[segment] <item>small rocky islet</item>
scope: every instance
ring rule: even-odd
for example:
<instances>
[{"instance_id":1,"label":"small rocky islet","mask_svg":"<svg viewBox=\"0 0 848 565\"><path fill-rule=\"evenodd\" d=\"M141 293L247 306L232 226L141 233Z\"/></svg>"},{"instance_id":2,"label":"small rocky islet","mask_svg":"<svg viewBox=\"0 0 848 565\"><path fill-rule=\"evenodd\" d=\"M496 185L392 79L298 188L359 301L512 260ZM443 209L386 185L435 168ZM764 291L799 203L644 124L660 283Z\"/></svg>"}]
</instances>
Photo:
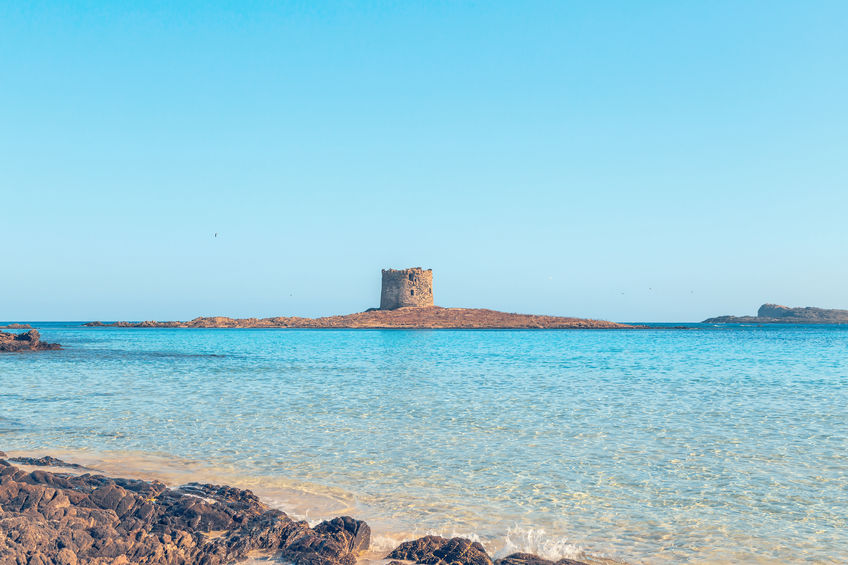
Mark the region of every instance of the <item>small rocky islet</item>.
<instances>
[{"instance_id":1,"label":"small rocky islet","mask_svg":"<svg viewBox=\"0 0 848 565\"><path fill-rule=\"evenodd\" d=\"M61 349L60 344L42 342L38 330L30 330L22 333L12 333L0 331L0 352L13 352L32 351L55 350Z\"/></svg>"},{"instance_id":2,"label":"small rocky islet","mask_svg":"<svg viewBox=\"0 0 848 565\"><path fill-rule=\"evenodd\" d=\"M371 530L365 522L346 516L324 521L312 527L262 503L251 491L226 486L192 483L173 489L160 482L107 477L75 464L68 464L56 458L9 458L0 450L0 563L12 565L191 565L220 565L240 562L258 553L297 565L354 565L361 554L370 548ZM386 556L395 565L403 562L431 565L584 565L574 560L547 561L533 554L517 553L494 561L480 544L467 539L427 536L401 544ZM51 470L25 469L18 466L49 466ZM69 471L56 471L57 466Z\"/></svg>"},{"instance_id":3,"label":"small rocky islet","mask_svg":"<svg viewBox=\"0 0 848 565\"><path fill-rule=\"evenodd\" d=\"M237 319L221 316L199 317L189 321L170 321L118 322L107 324L100 322L90 322L84 325L91 327L103 326L149 328L276 328L355 329L362 328L385 329L600 329L626 328L631 326L606 321L568 317L511 313L479 308L450 308L435 306L434 299L432 270L414 267L405 269L383 269L379 308L372 308L363 312L314 318L298 317L241 318Z\"/></svg>"},{"instance_id":4,"label":"small rocky islet","mask_svg":"<svg viewBox=\"0 0 848 565\"><path fill-rule=\"evenodd\" d=\"M374 309L358 313L317 318L295 317L247 318L236 319L222 316L200 317L187 321L156 321L103 323L98 321L83 324L88 327L150 328L302 328L325 329L540 329L621 329L634 327L624 324L599 320L541 315L533 315L501 312L487 309L449 308L434 306L405 307L389 310Z\"/></svg>"}]
</instances>

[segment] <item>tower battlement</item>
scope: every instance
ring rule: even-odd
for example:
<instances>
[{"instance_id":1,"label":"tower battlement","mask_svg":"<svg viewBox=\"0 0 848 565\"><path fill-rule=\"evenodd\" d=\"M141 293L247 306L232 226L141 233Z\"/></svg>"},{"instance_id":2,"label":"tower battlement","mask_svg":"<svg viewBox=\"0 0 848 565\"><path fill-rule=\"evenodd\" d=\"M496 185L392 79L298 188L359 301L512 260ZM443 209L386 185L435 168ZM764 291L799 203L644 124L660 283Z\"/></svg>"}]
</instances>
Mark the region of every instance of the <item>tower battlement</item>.
<instances>
[{"instance_id":1,"label":"tower battlement","mask_svg":"<svg viewBox=\"0 0 848 565\"><path fill-rule=\"evenodd\" d=\"M403 307L412 307L433 306L432 275L432 270L416 267L402 270L388 269L382 269L382 285L380 309L385 310L390 310Z\"/></svg>"}]
</instances>

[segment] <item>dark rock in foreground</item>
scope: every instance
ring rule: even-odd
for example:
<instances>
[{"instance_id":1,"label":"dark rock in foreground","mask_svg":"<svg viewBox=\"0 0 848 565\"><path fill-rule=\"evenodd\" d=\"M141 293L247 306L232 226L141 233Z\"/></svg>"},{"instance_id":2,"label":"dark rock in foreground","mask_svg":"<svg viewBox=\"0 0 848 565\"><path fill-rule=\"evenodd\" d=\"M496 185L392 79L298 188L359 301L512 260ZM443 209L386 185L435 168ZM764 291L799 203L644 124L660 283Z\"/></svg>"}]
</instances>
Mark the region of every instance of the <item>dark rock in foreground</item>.
<instances>
[{"instance_id":1,"label":"dark rock in foreground","mask_svg":"<svg viewBox=\"0 0 848 565\"><path fill-rule=\"evenodd\" d=\"M413 562L417 564L428 565L587 565L584 563L568 559L562 559L555 562L543 559L533 554L521 553L514 553L502 559L493 562L481 544L465 538L456 537L449 539L438 536L426 536L421 538L403 543L392 551L386 558ZM400 564L397 560L387 565Z\"/></svg>"},{"instance_id":2,"label":"dark rock in foreground","mask_svg":"<svg viewBox=\"0 0 848 565\"><path fill-rule=\"evenodd\" d=\"M312 527L264 504L250 491L226 486L192 483L172 490L161 482L114 478L91 474L54 473L39 469L31 472L14 466L0 450L0 563L12 565L221 565L245 560L252 552L264 552L296 565L354 565L358 556L370 547L371 529L366 523L346 516L326 521ZM430 536L402 543L386 557L428 565L586 565L572 560L549 561L532 554L517 553L493 562L481 544L467 539ZM38 458L14 458L18 462L35 466L85 468L49 456Z\"/></svg>"},{"instance_id":3,"label":"dark rock in foreground","mask_svg":"<svg viewBox=\"0 0 848 565\"><path fill-rule=\"evenodd\" d=\"M848 310L826 309L811 307L798 307L794 308L773 304L763 304L758 310L757 316L721 316L707 319L702 323L744 323L767 324L781 323L786 324L848 324Z\"/></svg>"},{"instance_id":4,"label":"dark rock in foreground","mask_svg":"<svg viewBox=\"0 0 848 565\"><path fill-rule=\"evenodd\" d=\"M31 330L26 332L17 334L4 332L0 331L0 352L30 351L51 350L56 350L61 349L60 345L47 343L40 341L40 333L36 330Z\"/></svg>"},{"instance_id":5,"label":"dark rock in foreground","mask_svg":"<svg viewBox=\"0 0 848 565\"><path fill-rule=\"evenodd\" d=\"M464 538L454 538L448 539L438 536L427 536L403 543L387 555L386 559L397 559L430 565L437 565L459 563L463 565L493 565L492 561L481 544Z\"/></svg>"},{"instance_id":6,"label":"dark rock in foreground","mask_svg":"<svg viewBox=\"0 0 848 565\"><path fill-rule=\"evenodd\" d=\"M169 489L163 483L124 479L113 479L98 475L75 475L38 470L29 472L0 459L0 563L20 565L74 564L111 565L135 563L154 565L216 565L243 560L252 550L274 553L297 565L353 565L359 552L366 550L370 543L370 528L363 522L346 517L324 522L313 528L263 504L250 491L224 486L192 483L176 489Z\"/></svg>"}]
</instances>

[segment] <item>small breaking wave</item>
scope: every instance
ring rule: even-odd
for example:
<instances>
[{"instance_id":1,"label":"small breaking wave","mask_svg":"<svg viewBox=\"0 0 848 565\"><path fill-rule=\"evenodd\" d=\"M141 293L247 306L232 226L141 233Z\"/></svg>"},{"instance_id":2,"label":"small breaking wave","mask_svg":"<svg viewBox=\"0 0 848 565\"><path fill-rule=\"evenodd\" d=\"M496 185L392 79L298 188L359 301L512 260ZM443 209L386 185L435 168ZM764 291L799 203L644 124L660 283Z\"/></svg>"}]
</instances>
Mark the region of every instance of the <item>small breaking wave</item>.
<instances>
[{"instance_id":1,"label":"small breaking wave","mask_svg":"<svg viewBox=\"0 0 848 565\"><path fill-rule=\"evenodd\" d=\"M485 537L473 532L462 531L457 529L445 530L428 530L422 535L435 535L448 538L459 537L481 543L490 555L496 560L515 553L530 553L552 561L556 561L564 558L577 560L600 559L609 562L608 558L604 555L589 551L565 537L551 536L542 528L525 527L516 525L507 529L506 533L499 537ZM387 540L391 540L396 546L399 541L389 536L385 536ZM406 541L420 536L406 536L402 541Z\"/></svg>"},{"instance_id":2,"label":"small breaking wave","mask_svg":"<svg viewBox=\"0 0 848 565\"><path fill-rule=\"evenodd\" d=\"M544 529L515 526L508 529L503 541L502 547L495 552L495 557L500 558L516 552L535 554L543 558L554 561L565 558L572 559L585 559L589 556L584 548L571 542L567 538L547 535Z\"/></svg>"},{"instance_id":3,"label":"small breaking wave","mask_svg":"<svg viewBox=\"0 0 848 565\"><path fill-rule=\"evenodd\" d=\"M372 534L370 554L372 559L383 557L400 544L427 535L441 536L447 538L461 537L480 543L494 560L503 558L514 553L530 553L551 561L566 559L578 560L589 563L608 564L619 564L625 562L613 559L606 554L589 550L567 538L549 534L542 528L534 528L515 525L500 536L482 536L475 532L464 531L459 529L430 529L423 531L399 533L400 532L383 531Z\"/></svg>"}]
</instances>

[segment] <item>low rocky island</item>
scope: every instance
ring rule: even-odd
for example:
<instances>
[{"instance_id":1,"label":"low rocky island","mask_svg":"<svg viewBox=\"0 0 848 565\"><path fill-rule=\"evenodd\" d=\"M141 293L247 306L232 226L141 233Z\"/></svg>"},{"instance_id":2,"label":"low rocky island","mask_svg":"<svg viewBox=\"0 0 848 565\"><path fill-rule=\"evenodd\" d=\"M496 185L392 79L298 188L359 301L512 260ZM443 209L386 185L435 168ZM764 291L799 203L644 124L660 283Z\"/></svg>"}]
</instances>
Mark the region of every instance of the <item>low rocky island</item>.
<instances>
[{"instance_id":1,"label":"low rocky island","mask_svg":"<svg viewBox=\"0 0 848 565\"><path fill-rule=\"evenodd\" d=\"M721 316L707 319L702 323L723 324L731 323L754 324L848 324L848 310L818 308L814 307L790 307L774 304L764 304L759 308L756 316Z\"/></svg>"},{"instance_id":2,"label":"low rocky island","mask_svg":"<svg viewBox=\"0 0 848 565\"><path fill-rule=\"evenodd\" d=\"M617 329L634 327L613 322L580 318L508 313L485 309L449 308L434 306L405 307L389 310L376 309L352 314L315 318L295 317L245 318L237 319L219 316L209 317L199 317L189 321L169 321L117 322L106 324L99 322L90 322L84 325L90 327L171 328L318 328L431 329Z\"/></svg>"},{"instance_id":3,"label":"low rocky island","mask_svg":"<svg viewBox=\"0 0 848 565\"><path fill-rule=\"evenodd\" d=\"M152 565L220 565L242 561L250 556L263 555L298 565L353 565L370 546L372 529L365 522L345 516L322 522L312 527L262 503L251 491L226 486L192 483L173 489L160 482L107 477L54 458L9 458L0 450L0 563L23 565L126 565L137 562ZM481 544L467 539L430 536L405 542L384 557L430 565L582 565L574 560L547 561L533 554L516 553L494 562Z\"/></svg>"},{"instance_id":4,"label":"low rocky island","mask_svg":"<svg viewBox=\"0 0 848 565\"><path fill-rule=\"evenodd\" d=\"M23 333L10 333L0 331L0 352L42 351L43 350L56 350L61 349L59 344L48 343L40 341L40 333L36 330L31 330Z\"/></svg>"},{"instance_id":5,"label":"low rocky island","mask_svg":"<svg viewBox=\"0 0 848 565\"><path fill-rule=\"evenodd\" d=\"M15 323L11 323L6 325L0 325L0 330L7 329L33 329L31 325L27 324Z\"/></svg>"},{"instance_id":6,"label":"low rocky island","mask_svg":"<svg viewBox=\"0 0 848 565\"><path fill-rule=\"evenodd\" d=\"M358 313L314 318L296 317L245 318L237 319L219 316L199 317L189 321L171 321L117 322L106 324L99 322L90 322L83 325L91 327L176 328L276 328L403 329L615 329L633 327L612 322L580 318L508 313L486 309L464 308L447 308L434 305L433 280L432 270L415 267L406 269L382 269L382 282L379 308L374 308Z\"/></svg>"}]
</instances>

